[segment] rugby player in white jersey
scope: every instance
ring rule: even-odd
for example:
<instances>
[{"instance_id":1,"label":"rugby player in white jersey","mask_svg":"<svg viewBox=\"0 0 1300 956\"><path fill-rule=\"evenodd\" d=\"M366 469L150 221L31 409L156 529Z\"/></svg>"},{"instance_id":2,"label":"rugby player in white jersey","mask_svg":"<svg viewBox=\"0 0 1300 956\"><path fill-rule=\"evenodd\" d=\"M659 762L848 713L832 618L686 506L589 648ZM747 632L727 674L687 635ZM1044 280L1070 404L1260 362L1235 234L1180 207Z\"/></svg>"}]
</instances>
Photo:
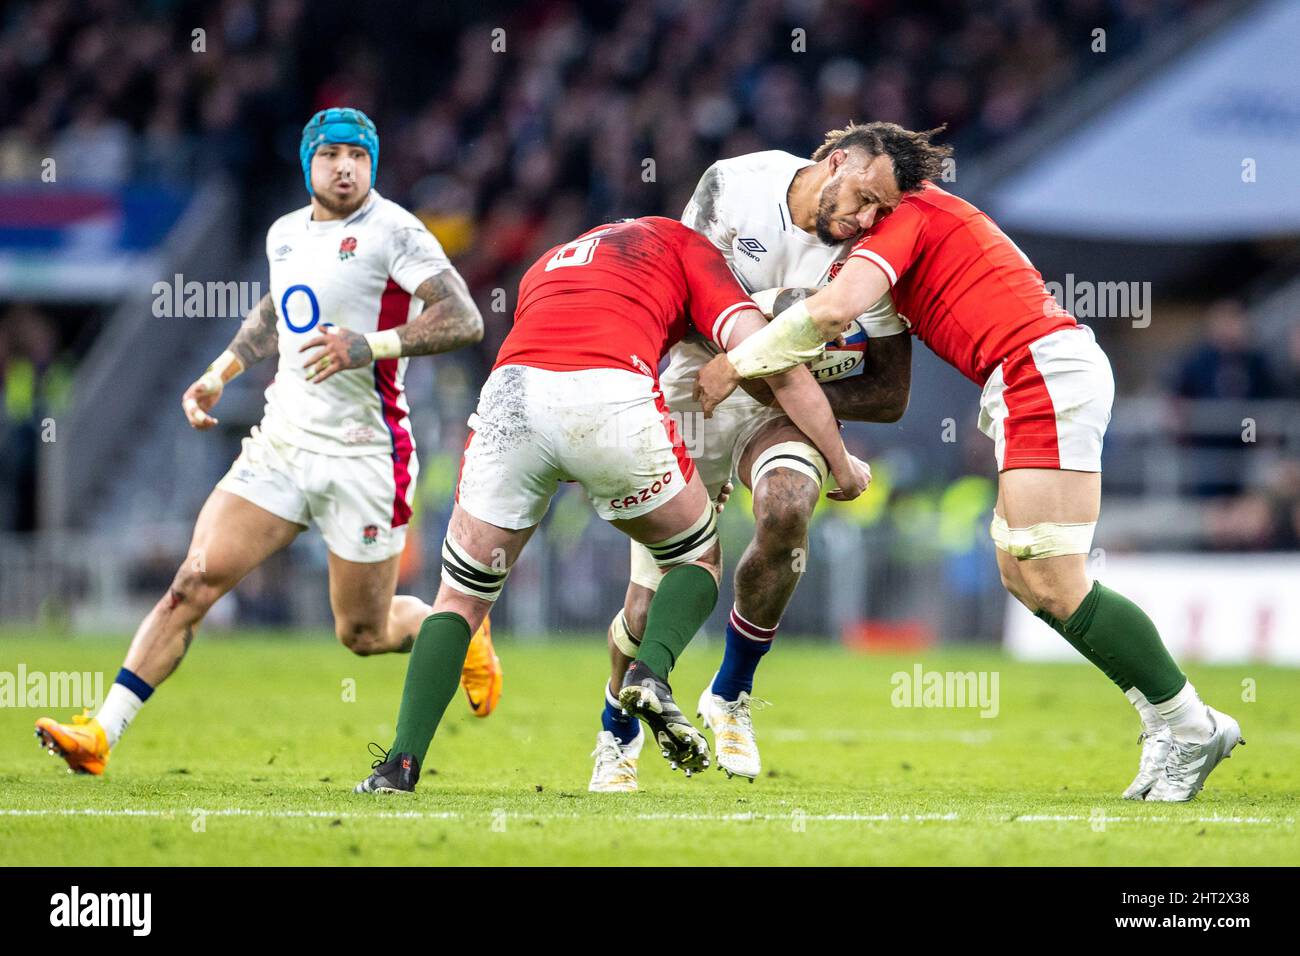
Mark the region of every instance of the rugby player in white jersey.
<instances>
[{"instance_id":1,"label":"rugby player in white jersey","mask_svg":"<svg viewBox=\"0 0 1300 956\"><path fill-rule=\"evenodd\" d=\"M267 233L271 291L247 317L227 349L182 396L183 410L193 428L206 431L218 423L212 412L226 383L260 360L279 352L277 376L267 389L264 418L243 441L242 452L207 500L197 519L189 551L171 586L137 630L121 670L98 712L65 725L44 717L37 721L37 734L46 750L63 756L71 770L102 775L111 750L154 689L178 667L209 607L246 575L316 522L328 548L330 597L338 640L358 655L410 650L430 607L413 596L394 596L418 467L402 383L408 357L450 351L482 340L483 320L463 281L421 221L374 190L379 140L373 123L359 109L333 108L316 113L304 130L299 154L311 203L276 220ZM486 717L500 692L500 671L484 621L461 678L474 711Z\"/></svg>"},{"instance_id":2,"label":"rugby player in white jersey","mask_svg":"<svg viewBox=\"0 0 1300 956\"><path fill-rule=\"evenodd\" d=\"M715 736L715 758L720 770L754 780L761 767L751 716L753 676L759 660L771 646L800 574L795 556L807 547L807 530L829 469L807 437L770 401L737 391L705 421L691 393L697 373L716 353L701 336L691 336L673 348L662 382L665 398L681 426L710 496L724 502L733 472L752 491L756 533L734 572L736 598L727 627L724 657L716 676L699 698L698 712ZM869 157L864 151L825 147L809 160L775 149L718 161L705 172L681 220L711 240L742 284L769 315L784 309L797 296L826 284L847 255L854 239L874 222L885 182L893 182L888 157ZM647 611L661 575L645 549L633 541L630 583L624 607L610 625L608 637L612 664L589 790L620 793L636 789L636 768L642 741L635 721L618 707L616 696L644 631ZM910 384L910 340L887 294L860 321L870 337L862 374L823 386L835 414L843 420L895 422L906 408Z\"/></svg>"}]
</instances>

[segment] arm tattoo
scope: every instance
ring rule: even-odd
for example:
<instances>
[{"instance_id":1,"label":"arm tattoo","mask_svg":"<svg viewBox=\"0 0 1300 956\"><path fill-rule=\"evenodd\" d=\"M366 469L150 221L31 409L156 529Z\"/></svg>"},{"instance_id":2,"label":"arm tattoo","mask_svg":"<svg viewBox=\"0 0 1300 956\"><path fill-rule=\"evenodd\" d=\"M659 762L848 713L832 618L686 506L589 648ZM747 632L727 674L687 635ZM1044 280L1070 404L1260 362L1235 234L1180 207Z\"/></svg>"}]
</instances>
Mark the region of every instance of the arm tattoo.
<instances>
[{"instance_id":1,"label":"arm tattoo","mask_svg":"<svg viewBox=\"0 0 1300 956\"><path fill-rule=\"evenodd\" d=\"M277 318L275 308L269 292L248 315L227 348L239 358L246 370L262 359L278 352L278 335L276 327Z\"/></svg>"},{"instance_id":2,"label":"arm tattoo","mask_svg":"<svg viewBox=\"0 0 1300 956\"><path fill-rule=\"evenodd\" d=\"M780 313L813 294L818 290L810 288L784 288L777 295L773 304L773 318Z\"/></svg>"},{"instance_id":3,"label":"arm tattoo","mask_svg":"<svg viewBox=\"0 0 1300 956\"><path fill-rule=\"evenodd\" d=\"M911 336L905 332L892 336L871 340L868 344L864 358L864 368L860 375L826 384L823 389L834 414L840 419L871 422L894 422L900 419L907 407L910 391L911 361Z\"/></svg>"},{"instance_id":4,"label":"arm tattoo","mask_svg":"<svg viewBox=\"0 0 1300 956\"><path fill-rule=\"evenodd\" d=\"M910 390L911 336L905 333L869 341L865 356L862 374L822 385L834 414L839 419L880 423L897 421L906 409ZM819 291L811 288L785 288L777 296L773 305L774 316Z\"/></svg>"},{"instance_id":5,"label":"arm tattoo","mask_svg":"<svg viewBox=\"0 0 1300 956\"><path fill-rule=\"evenodd\" d=\"M371 363L374 359L371 347L363 334L347 329L339 329L338 334L344 337L347 344L347 368L357 368Z\"/></svg>"},{"instance_id":6,"label":"arm tattoo","mask_svg":"<svg viewBox=\"0 0 1300 956\"><path fill-rule=\"evenodd\" d=\"M425 309L412 321L397 328L403 356L443 353L482 341L484 329L483 318L464 281L454 269L448 269L422 282L413 293L425 303Z\"/></svg>"}]
</instances>

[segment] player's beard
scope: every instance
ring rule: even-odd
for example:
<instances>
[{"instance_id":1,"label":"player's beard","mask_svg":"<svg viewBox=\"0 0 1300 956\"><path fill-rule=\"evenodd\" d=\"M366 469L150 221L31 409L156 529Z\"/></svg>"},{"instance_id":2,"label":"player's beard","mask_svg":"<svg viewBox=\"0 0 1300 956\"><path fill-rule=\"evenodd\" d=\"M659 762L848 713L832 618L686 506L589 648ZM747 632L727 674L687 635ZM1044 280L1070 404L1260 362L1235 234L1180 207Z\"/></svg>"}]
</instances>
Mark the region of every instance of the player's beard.
<instances>
[{"instance_id":1,"label":"player's beard","mask_svg":"<svg viewBox=\"0 0 1300 956\"><path fill-rule=\"evenodd\" d=\"M343 219L357 210L365 201L369 193L369 188L345 200L336 199L322 192L313 193L316 201L330 213Z\"/></svg>"},{"instance_id":2,"label":"player's beard","mask_svg":"<svg viewBox=\"0 0 1300 956\"><path fill-rule=\"evenodd\" d=\"M831 231L831 227L839 196L841 185L841 178L837 177L824 187L821 193L815 223L815 232L820 241L828 245L837 245L843 241L835 236Z\"/></svg>"}]
</instances>

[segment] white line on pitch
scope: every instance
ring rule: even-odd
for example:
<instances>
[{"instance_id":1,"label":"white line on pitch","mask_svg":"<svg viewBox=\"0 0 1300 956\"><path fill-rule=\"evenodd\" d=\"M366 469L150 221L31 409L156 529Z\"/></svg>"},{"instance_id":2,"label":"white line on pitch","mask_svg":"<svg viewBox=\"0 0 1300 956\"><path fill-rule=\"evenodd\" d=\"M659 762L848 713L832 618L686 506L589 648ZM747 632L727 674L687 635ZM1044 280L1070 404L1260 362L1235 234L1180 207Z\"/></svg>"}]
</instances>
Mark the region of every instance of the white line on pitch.
<instances>
[{"instance_id":1,"label":"white line on pitch","mask_svg":"<svg viewBox=\"0 0 1300 956\"><path fill-rule=\"evenodd\" d=\"M1024 815L1008 819L998 816L964 817L956 813L880 814L843 813L806 814L795 811L780 814L762 813L709 814L705 813L648 813L626 814L586 813L534 813L509 811L504 813L506 818L557 820L613 820L723 822L788 822L793 819L818 822L891 822L1052 823L1069 822L1270 825L1294 826L1294 817L1279 818L1228 816L1211 816L1192 818L1161 816ZM171 810L106 809L90 808L35 809L0 808L0 816L17 817L75 816L172 819L200 813L210 817L239 817L285 819L424 819L437 820L493 818L499 811L460 812L456 811L382 811L366 812L310 810L285 810L273 811L232 808L209 810L198 808Z\"/></svg>"}]
</instances>

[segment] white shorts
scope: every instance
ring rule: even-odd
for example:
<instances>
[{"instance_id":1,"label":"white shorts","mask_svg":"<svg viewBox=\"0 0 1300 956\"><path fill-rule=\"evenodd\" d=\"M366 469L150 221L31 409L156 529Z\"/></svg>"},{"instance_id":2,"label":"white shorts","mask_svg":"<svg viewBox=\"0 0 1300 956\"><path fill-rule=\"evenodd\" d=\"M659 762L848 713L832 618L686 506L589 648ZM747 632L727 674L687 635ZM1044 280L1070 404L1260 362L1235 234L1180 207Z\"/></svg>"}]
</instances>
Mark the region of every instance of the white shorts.
<instances>
[{"instance_id":1,"label":"white shorts","mask_svg":"<svg viewBox=\"0 0 1300 956\"><path fill-rule=\"evenodd\" d=\"M405 457L388 454L353 456L326 455L284 443L255 426L243 441L241 453L216 487L239 496L283 519L304 526L315 520L330 552L348 561L367 563L384 561L402 552L418 473L418 459L412 449Z\"/></svg>"},{"instance_id":2,"label":"white shorts","mask_svg":"<svg viewBox=\"0 0 1300 956\"><path fill-rule=\"evenodd\" d=\"M978 428L995 441L995 452L999 471L1021 468L1037 468L1100 472L1103 437L1111 416L1114 394L1114 382L1110 364L1090 328L1080 326L1055 331L1012 353L995 368L983 388Z\"/></svg>"},{"instance_id":3,"label":"white shorts","mask_svg":"<svg viewBox=\"0 0 1300 956\"><path fill-rule=\"evenodd\" d=\"M717 407L712 417L706 420L690 392L694 382L693 378L664 382L664 392L687 448L695 462L711 499L716 499L723 484L739 471L740 462L754 436L770 422L787 417L782 410L762 405L739 390ZM663 574L648 550L636 541L630 541L630 582L655 590ZM820 452L809 444L813 460L821 460Z\"/></svg>"},{"instance_id":4,"label":"white shorts","mask_svg":"<svg viewBox=\"0 0 1300 956\"><path fill-rule=\"evenodd\" d=\"M481 392L476 412L469 419L470 429L457 486L457 501L469 514L501 528L520 529L536 525L544 515L560 481L581 483L600 518L613 521L636 517L662 506L682 490L696 470L653 378L633 371L605 368L560 371L506 364L491 373Z\"/></svg>"}]
</instances>

